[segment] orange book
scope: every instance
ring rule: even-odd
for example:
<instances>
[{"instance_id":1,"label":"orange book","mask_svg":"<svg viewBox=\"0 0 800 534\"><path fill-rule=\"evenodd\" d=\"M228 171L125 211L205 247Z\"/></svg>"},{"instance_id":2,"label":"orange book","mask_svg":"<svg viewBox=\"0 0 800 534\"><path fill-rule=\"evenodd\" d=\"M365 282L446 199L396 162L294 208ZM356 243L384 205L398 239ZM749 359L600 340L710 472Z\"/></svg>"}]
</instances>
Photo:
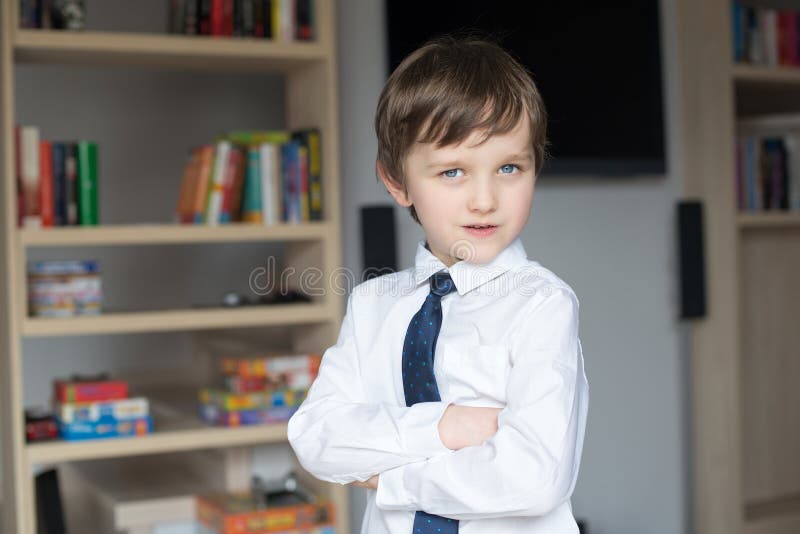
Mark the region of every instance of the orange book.
<instances>
[{"instance_id":1,"label":"orange book","mask_svg":"<svg viewBox=\"0 0 800 534\"><path fill-rule=\"evenodd\" d=\"M197 180L199 161L199 154L200 148L195 148L191 152L189 157L184 167L176 211L176 217L179 223L192 223L194 218L193 210L195 189L197 185Z\"/></svg>"},{"instance_id":2,"label":"orange book","mask_svg":"<svg viewBox=\"0 0 800 534\"><path fill-rule=\"evenodd\" d=\"M54 199L52 157L52 144L48 141L40 141L39 149L40 167L40 200L42 224L43 227L52 227L54 224Z\"/></svg>"},{"instance_id":3,"label":"orange book","mask_svg":"<svg viewBox=\"0 0 800 534\"><path fill-rule=\"evenodd\" d=\"M195 190L192 210L194 223L203 223L205 220L205 213L213 166L214 154L214 146L210 145L203 145L200 149L199 158L197 184Z\"/></svg>"}]
</instances>

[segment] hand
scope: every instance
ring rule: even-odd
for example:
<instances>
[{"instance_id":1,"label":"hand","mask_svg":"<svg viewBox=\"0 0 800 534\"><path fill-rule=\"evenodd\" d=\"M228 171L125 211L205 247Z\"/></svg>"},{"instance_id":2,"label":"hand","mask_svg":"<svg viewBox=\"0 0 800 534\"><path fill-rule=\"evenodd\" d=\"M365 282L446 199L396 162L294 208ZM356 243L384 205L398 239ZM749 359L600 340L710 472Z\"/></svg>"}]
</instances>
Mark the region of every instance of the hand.
<instances>
[{"instance_id":1,"label":"hand","mask_svg":"<svg viewBox=\"0 0 800 534\"><path fill-rule=\"evenodd\" d=\"M501 408L475 407L451 404L446 409L438 425L441 442L450 450L458 450L465 447L479 445L494 435L498 429L497 417L502 410Z\"/></svg>"},{"instance_id":2,"label":"hand","mask_svg":"<svg viewBox=\"0 0 800 534\"><path fill-rule=\"evenodd\" d=\"M379 475L374 475L366 481L362 482L358 481L351 483L347 485L369 489L377 490L379 478Z\"/></svg>"}]
</instances>

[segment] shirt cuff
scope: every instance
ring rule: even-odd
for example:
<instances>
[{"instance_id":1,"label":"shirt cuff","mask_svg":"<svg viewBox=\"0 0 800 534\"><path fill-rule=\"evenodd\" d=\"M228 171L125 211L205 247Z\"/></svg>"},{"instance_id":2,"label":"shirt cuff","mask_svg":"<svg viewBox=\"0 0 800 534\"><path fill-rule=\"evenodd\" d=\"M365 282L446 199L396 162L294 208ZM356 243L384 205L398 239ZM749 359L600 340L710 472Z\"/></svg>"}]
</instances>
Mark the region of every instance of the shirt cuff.
<instances>
[{"instance_id":1,"label":"shirt cuff","mask_svg":"<svg viewBox=\"0 0 800 534\"><path fill-rule=\"evenodd\" d=\"M404 483L404 476L406 469L412 464L407 464L382 472L379 477L376 495L376 505L379 509L386 510L416 510L417 508L410 493L406 489Z\"/></svg>"},{"instance_id":2,"label":"shirt cuff","mask_svg":"<svg viewBox=\"0 0 800 534\"><path fill-rule=\"evenodd\" d=\"M421 402L411 406L405 414L399 419L399 427L400 437L403 441L403 449L413 454L425 457L430 457L447 452L452 452L442 443L438 428L439 422L450 402Z\"/></svg>"}]
</instances>

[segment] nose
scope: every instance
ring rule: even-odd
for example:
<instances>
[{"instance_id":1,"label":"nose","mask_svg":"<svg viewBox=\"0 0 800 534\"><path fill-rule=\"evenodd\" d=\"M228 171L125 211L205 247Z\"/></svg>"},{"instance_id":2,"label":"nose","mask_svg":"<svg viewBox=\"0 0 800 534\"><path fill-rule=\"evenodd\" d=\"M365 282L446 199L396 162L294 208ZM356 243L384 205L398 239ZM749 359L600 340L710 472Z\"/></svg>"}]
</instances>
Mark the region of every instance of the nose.
<instances>
[{"instance_id":1,"label":"nose","mask_svg":"<svg viewBox=\"0 0 800 534\"><path fill-rule=\"evenodd\" d=\"M495 185L491 177L479 177L473 181L470 193L469 202L469 207L470 211L478 213L491 213L497 209L497 195L495 189Z\"/></svg>"}]
</instances>

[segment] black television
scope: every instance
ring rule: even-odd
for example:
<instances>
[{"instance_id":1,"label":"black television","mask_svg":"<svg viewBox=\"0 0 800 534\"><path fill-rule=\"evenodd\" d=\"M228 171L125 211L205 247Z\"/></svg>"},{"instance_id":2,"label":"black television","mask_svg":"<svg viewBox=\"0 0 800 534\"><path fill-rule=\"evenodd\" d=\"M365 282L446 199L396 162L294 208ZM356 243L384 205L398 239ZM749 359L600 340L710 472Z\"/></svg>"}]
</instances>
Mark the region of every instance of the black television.
<instances>
[{"instance_id":1,"label":"black television","mask_svg":"<svg viewBox=\"0 0 800 534\"><path fill-rule=\"evenodd\" d=\"M478 33L495 39L530 70L542 94L548 113L549 158L543 170L544 174L608 176L661 175L666 172L659 6L659 0L618 0L613 2L540 0L532 1L495 0L385 0L390 74L406 55L432 37L447 33Z\"/></svg>"}]
</instances>

